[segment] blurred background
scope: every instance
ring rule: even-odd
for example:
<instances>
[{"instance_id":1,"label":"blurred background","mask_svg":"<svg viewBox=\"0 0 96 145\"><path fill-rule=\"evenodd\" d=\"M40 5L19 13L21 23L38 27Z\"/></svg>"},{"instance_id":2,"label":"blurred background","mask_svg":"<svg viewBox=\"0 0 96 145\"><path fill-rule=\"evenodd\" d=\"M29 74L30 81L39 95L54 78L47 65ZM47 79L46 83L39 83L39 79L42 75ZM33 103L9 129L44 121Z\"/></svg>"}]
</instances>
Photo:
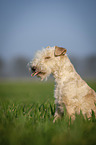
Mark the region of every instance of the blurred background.
<instances>
[{"instance_id":1,"label":"blurred background","mask_svg":"<svg viewBox=\"0 0 96 145\"><path fill-rule=\"evenodd\" d=\"M77 71L83 78L90 79L96 79L96 0L0 0L0 78L5 79L12 78L10 79L19 78L29 79L30 75L28 71L27 64L33 57L36 51L40 49L44 48L48 46L55 46L55 45L67 48L67 53L69 57L74 65Z\"/></svg>"}]
</instances>

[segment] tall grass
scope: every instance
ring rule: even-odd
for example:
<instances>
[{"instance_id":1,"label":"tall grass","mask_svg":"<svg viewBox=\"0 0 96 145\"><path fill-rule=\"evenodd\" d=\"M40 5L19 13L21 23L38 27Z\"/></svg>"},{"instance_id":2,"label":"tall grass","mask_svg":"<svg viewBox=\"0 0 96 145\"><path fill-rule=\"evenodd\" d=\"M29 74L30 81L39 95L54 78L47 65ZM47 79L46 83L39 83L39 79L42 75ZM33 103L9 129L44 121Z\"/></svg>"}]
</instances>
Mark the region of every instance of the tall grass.
<instances>
[{"instance_id":1,"label":"tall grass","mask_svg":"<svg viewBox=\"0 0 96 145\"><path fill-rule=\"evenodd\" d=\"M82 117L82 111L80 115L76 115L76 119L72 124L70 121L65 111L64 117L53 124L54 114L55 110L54 97L53 98L54 83L52 82L44 82L40 83L34 82L2 82L4 83L0 83L0 145L35 145L33 144L40 145L52 145L65 145L79 144L81 145L96 144L96 120L94 114L94 112L92 112L92 116L91 120L86 119L86 120ZM88 82L88 83L92 88L96 90L96 83L94 82Z\"/></svg>"}]
</instances>

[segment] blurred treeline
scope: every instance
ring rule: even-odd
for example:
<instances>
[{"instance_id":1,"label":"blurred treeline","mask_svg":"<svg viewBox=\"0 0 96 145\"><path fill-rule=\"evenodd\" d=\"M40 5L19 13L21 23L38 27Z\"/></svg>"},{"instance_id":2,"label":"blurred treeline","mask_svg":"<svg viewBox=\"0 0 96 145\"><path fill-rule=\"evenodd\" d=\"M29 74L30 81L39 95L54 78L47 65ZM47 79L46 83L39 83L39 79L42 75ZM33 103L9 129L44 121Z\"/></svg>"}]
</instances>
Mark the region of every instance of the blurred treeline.
<instances>
[{"instance_id":1,"label":"blurred treeline","mask_svg":"<svg viewBox=\"0 0 96 145\"><path fill-rule=\"evenodd\" d=\"M0 78L15 78L20 77L24 78L25 77L29 77L30 75L27 65L30 60L29 58L21 57L15 57L17 58L13 58L9 60L8 61L3 59L4 58L0 58ZM73 56L69 56L70 59L74 66L76 70L83 78L88 79L95 79L96 77L96 55L92 55L90 56L86 56L88 57L81 59L83 58L77 58Z\"/></svg>"}]
</instances>

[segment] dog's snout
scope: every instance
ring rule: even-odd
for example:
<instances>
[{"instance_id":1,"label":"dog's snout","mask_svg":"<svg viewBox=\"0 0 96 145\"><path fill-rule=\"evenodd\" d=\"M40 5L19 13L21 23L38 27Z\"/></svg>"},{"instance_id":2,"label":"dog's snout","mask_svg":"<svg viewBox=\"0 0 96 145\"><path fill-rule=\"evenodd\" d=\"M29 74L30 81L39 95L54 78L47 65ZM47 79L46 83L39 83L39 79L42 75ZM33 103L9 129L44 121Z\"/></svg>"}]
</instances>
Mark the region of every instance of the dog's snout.
<instances>
[{"instance_id":1,"label":"dog's snout","mask_svg":"<svg viewBox=\"0 0 96 145\"><path fill-rule=\"evenodd\" d=\"M32 66L32 71L35 72L36 71L36 67L34 66Z\"/></svg>"}]
</instances>

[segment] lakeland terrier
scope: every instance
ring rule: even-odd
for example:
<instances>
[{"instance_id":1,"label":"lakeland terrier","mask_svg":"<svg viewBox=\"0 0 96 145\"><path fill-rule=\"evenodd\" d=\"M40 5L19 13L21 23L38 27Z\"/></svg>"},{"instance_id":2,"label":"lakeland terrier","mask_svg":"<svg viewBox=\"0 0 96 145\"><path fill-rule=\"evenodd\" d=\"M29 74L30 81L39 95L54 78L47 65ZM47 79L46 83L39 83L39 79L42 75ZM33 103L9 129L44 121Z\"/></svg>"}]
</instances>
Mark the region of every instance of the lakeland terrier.
<instances>
[{"instance_id":1,"label":"lakeland terrier","mask_svg":"<svg viewBox=\"0 0 96 145\"><path fill-rule=\"evenodd\" d=\"M55 79L56 84L54 94L55 99L56 107L55 117L53 123L57 118L61 118L63 116L64 112L63 104L64 104L68 114L72 119L73 121L75 118L75 113L78 114L80 114L80 109L85 118L86 116L89 118L90 118L92 114L92 109L94 112L96 117L96 105L95 107L96 99L96 94L94 90L88 86L88 85L79 75L74 68L74 67L70 61L66 53L66 49L61 47L53 46L55 47L49 47L48 45L48 47L42 50L37 52L35 57L31 62L30 60L29 66L33 73L32 72L31 76L35 76L35 75L41 78L41 80L45 79L46 78L52 73Z\"/></svg>"}]
</instances>

